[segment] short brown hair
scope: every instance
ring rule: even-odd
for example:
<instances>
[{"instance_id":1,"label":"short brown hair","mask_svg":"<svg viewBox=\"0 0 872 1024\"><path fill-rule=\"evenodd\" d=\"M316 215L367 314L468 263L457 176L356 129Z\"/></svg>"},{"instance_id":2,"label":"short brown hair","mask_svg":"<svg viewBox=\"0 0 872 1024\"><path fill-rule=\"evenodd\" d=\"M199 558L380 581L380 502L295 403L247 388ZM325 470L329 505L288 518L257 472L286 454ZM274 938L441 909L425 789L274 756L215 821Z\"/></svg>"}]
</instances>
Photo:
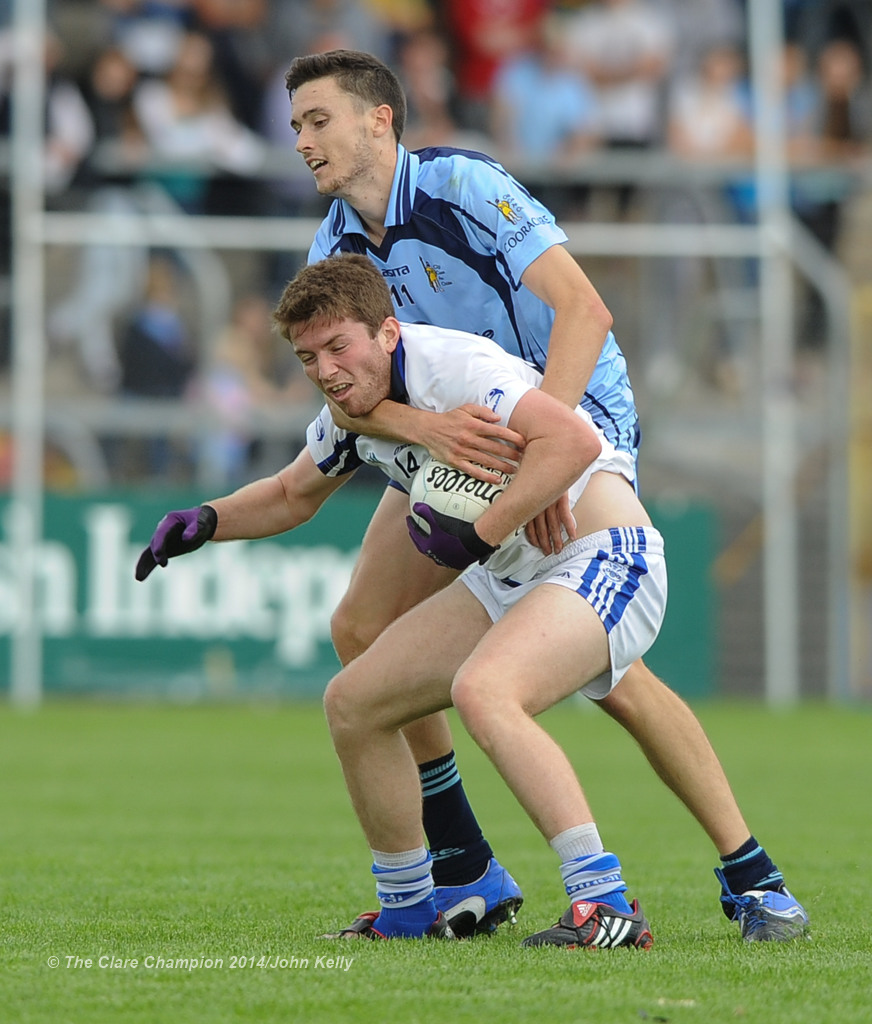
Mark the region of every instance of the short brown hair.
<instances>
[{"instance_id":1,"label":"short brown hair","mask_svg":"<svg viewBox=\"0 0 872 1024\"><path fill-rule=\"evenodd\" d=\"M330 323L346 319L365 324L374 338L385 319L394 315L389 289L381 273L370 260L362 255L347 253L332 256L302 268L287 285L273 313L273 318L282 337L293 343L292 330L297 324L304 327L313 322Z\"/></svg>"},{"instance_id":2,"label":"short brown hair","mask_svg":"<svg viewBox=\"0 0 872 1024\"><path fill-rule=\"evenodd\" d=\"M325 77L334 77L343 91L373 106L389 105L393 112L392 128L397 141L401 138L405 125L407 108L405 95L399 80L390 68L375 56L361 51L338 49L325 52L301 56L294 59L285 77L286 86L292 98L295 90L305 83Z\"/></svg>"}]
</instances>

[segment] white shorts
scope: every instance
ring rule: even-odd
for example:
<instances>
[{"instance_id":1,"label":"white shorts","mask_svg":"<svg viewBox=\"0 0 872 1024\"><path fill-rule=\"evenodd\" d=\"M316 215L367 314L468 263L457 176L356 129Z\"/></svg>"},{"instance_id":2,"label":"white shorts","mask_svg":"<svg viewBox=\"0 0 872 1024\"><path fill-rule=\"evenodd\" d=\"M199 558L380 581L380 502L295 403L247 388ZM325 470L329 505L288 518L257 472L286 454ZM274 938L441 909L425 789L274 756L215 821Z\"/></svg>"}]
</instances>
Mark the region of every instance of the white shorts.
<instances>
[{"instance_id":1,"label":"white shorts","mask_svg":"<svg viewBox=\"0 0 872 1024\"><path fill-rule=\"evenodd\" d=\"M598 700L608 695L634 661L644 655L656 639L664 617L667 597L667 576L662 536L652 527L620 527L595 533L568 543L561 553L544 558L536 576L525 584L499 579L484 566L476 565L465 572L461 579L483 606L493 622L497 622L505 613L533 589L546 583L561 586L576 592L592 606L599 616L607 632L611 669L580 687L585 696Z\"/></svg>"}]
</instances>

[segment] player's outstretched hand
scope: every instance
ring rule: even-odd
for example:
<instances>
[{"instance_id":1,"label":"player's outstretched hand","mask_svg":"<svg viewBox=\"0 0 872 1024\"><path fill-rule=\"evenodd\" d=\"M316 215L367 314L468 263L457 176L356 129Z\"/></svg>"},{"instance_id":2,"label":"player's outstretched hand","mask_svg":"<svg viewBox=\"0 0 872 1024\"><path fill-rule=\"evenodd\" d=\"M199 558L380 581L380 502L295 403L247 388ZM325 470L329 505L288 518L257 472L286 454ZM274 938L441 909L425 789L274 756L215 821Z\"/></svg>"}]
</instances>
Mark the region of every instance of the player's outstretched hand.
<instances>
[{"instance_id":1,"label":"player's outstretched hand","mask_svg":"<svg viewBox=\"0 0 872 1024\"><path fill-rule=\"evenodd\" d=\"M198 507L168 512L159 522L148 547L143 550L136 565L135 578L139 581L144 581L157 565L165 567L170 558L197 550L213 536L217 527L217 513L212 506L205 504Z\"/></svg>"},{"instance_id":2,"label":"player's outstretched hand","mask_svg":"<svg viewBox=\"0 0 872 1024\"><path fill-rule=\"evenodd\" d=\"M487 407L469 404L444 413L433 414L428 423L428 433L422 442L435 459L446 463L478 479L489 482L502 482L494 471L512 474L517 470L517 461L526 441L521 434L499 424L500 416Z\"/></svg>"},{"instance_id":3,"label":"player's outstretched hand","mask_svg":"<svg viewBox=\"0 0 872 1024\"><path fill-rule=\"evenodd\" d=\"M483 563L498 549L481 539L475 530L474 525L433 510L426 503L416 502L413 507L414 513L428 524L431 531L427 534L411 515L405 519L412 540L418 550L439 564L449 568L462 570L477 561Z\"/></svg>"}]
</instances>

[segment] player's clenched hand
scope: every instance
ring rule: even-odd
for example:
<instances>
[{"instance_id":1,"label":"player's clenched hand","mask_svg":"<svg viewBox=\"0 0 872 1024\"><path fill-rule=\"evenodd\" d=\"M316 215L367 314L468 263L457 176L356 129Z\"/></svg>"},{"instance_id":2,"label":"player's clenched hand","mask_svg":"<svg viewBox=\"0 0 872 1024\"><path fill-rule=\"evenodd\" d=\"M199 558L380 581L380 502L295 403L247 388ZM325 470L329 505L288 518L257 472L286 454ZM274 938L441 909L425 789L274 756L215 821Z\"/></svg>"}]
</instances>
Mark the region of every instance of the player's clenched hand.
<instances>
[{"instance_id":1,"label":"player's clenched hand","mask_svg":"<svg viewBox=\"0 0 872 1024\"><path fill-rule=\"evenodd\" d=\"M416 502L413 507L414 513L429 526L430 533L426 532L411 515L405 519L412 540L418 550L439 564L449 568L463 570L476 561L484 563L497 549L480 538L472 524L443 514L432 509L426 503Z\"/></svg>"},{"instance_id":2,"label":"player's clenched hand","mask_svg":"<svg viewBox=\"0 0 872 1024\"><path fill-rule=\"evenodd\" d=\"M447 463L477 479L489 482L501 482L499 477L489 470L512 474L517 470L517 459L525 444L524 436L499 424L500 416L487 407L468 404L450 411L433 415L428 422L426 435L421 440L435 459Z\"/></svg>"},{"instance_id":3,"label":"player's clenched hand","mask_svg":"<svg viewBox=\"0 0 872 1024\"><path fill-rule=\"evenodd\" d=\"M143 550L136 565L135 578L139 581L144 581L157 565L165 567L170 558L197 550L213 536L217 527L218 516L213 506L205 504L198 507L168 512L159 522L148 547Z\"/></svg>"},{"instance_id":4,"label":"player's clenched hand","mask_svg":"<svg viewBox=\"0 0 872 1024\"><path fill-rule=\"evenodd\" d=\"M568 494L564 494L553 504L547 508L526 525L525 531L528 541L538 547L547 555L562 551L564 543L561 527L562 525L569 540L575 540L577 536L577 525L571 510Z\"/></svg>"}]
</instances>

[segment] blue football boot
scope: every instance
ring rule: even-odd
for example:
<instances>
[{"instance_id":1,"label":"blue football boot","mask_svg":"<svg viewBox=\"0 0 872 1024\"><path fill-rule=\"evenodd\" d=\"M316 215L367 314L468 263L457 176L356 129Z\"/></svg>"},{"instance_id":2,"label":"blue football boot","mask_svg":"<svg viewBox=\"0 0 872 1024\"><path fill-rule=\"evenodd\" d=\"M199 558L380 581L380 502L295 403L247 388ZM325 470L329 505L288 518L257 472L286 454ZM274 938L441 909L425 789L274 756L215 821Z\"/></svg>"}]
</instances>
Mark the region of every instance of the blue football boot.
<instances>
[{"instance_id":1,"label":"blue football boot","mask_svg":"<svg viewBox=\"0 0 872 1024\"><path fill-rule=\"evenodd\" d=\"M516 923L516 914L523 902L523 896L519 886L505 868L501 866L495 858L491 858L487 870L477 881L459 886L436 886L435 897L437 909L442 912L456 937L463 938L494 931L503 922Z\"/></svg>"},{"instance_id":2,"label":"blue football boot","mask_svg":"<svg viewBox=\"0 0 872 1024\"><path fill-rule=\"evenodd\" d=\"M716 867L715 872L722 886L721 902L730 913L731 919L738 922L743 940L748 942L763 941L785 942L806 935L809 922L808 914L801 905L784 886L775 891L765 890L750 890L742 894L733 894L722 871Z\"/></svg>"}]
</instances>

